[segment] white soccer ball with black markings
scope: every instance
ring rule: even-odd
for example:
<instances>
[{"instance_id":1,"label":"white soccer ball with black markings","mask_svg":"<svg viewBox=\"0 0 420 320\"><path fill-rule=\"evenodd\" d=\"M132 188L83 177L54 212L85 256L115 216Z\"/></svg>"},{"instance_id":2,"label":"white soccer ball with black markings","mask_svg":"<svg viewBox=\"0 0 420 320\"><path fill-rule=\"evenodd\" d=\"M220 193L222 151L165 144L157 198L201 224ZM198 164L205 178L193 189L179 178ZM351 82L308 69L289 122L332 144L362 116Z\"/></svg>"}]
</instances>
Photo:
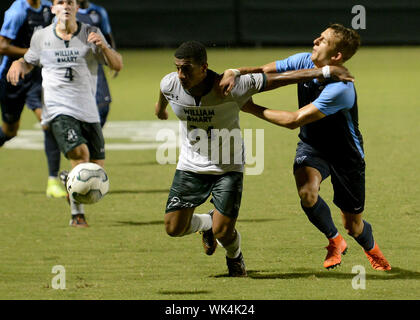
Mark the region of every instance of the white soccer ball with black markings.
<instances>
[{"instance_id":1,"label":"white soccer ball with black markings","mask_svg":"<svg viewBox=\"0 0 420 320\"><path fill-rule=\"evenodd\" d=\"M97 202L103 198L109 191L109 180L106 171L100 166L94 163L88 162L86 163L82 163L73 168L68 175L66 186L68 193L73 196L74 200L83 204L92 204Z\"/></svg>"}]
</instances>

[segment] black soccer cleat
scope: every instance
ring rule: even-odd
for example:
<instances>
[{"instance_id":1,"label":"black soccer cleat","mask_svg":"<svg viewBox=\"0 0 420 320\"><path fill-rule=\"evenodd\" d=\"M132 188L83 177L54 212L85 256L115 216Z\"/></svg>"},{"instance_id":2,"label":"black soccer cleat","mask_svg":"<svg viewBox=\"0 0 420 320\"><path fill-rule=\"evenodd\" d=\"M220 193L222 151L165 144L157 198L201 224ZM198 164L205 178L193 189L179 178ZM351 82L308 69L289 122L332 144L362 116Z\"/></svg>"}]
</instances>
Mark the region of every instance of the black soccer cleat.
<instances>
[{"instance_id":1,"label":"black soccer cleat","mask_svg":"<svg viewBox=\"0 0 420 320\"><path fill-rule=\"evenodd\" d=\"M242 253L242 251L239 256L236 258L230 258L226 257L227 266L228 268L230 278L231 277L247 277L247 273Z\"/></svg>"}]
</instances>

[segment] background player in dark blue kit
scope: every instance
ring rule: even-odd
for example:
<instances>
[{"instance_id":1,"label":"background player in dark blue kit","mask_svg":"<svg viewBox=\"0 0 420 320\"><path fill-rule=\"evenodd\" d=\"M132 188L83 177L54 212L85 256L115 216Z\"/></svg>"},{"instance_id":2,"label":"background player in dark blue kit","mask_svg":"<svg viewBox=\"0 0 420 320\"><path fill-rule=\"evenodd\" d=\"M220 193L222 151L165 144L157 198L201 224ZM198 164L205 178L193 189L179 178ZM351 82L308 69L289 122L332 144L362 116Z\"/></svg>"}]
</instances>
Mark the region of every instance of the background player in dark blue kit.
<instances>
[{"instance_id":1,"label":"background player in dark blue kit","mask_svg":"<svg viewBox=\"0 0 420 320\"><path fill-rule=\"evenodd\" d=\"M294 175L302 208L308 218L329 239L328 252L323 265L328 269L341 264L341 255L347 251L347 244L334 225L329 207L319 195L320 183L330 175L334 191L334 203L340 208L345 229L363 248L373 268L377 270L390 270L391 267L374 240L371 225L362 219L365 199L365 166L362 136L358 128L358 108L355 88L352 82L315 81L298 84L299 111L293 112L272 110L256 105L250 100L243 110L275 124L292 129L300 127L299 141L294 164ZM273 62L261 67L241 68L235 72L243 74L252 72L281 73L293 70L316 68L323 68L324 78L329 72L329 65L341 65L353 56L360 44L360 37L355 31L338 24L332 24L315 40L312 53L300 53L283 60ZM227 70L224 79L221 83L222 88L230 87L235 76L234 70Z\"/></svg>"},{"instance_id":2,"label":"background player in dark blue kit","mask_svg":"<svg viewBox=\"0 0 420 320\"><path fill-rule=\"evenodd\" d=\"M5 13L4 20L0 33L0 54L4 55L0 68L0 101L2 113L2 126L0 129L0 146L17 135L19 127L21 113L25 104L29 109L33 110L39 121L41 118L41 82L42 80L40 68L36 68L21 81L18 86L13 86L6 81L6 75L13 61L17 60L25 54L29 46L32 35L36 30L51 24L53 16L50 9L51 5L51 1L41 0L16 0ZM45 148L48 164L49 176L47 188L47 196L54 197L66 197L66 192L57 178L60 164L60 152L53 136L48 130L44 130L45 138Z\"/></svg>"},{"instance_id":3,"label":"background player in dark blue kit","mask_svg":"<svg viewBox=\"0 0 420 320\"><path fill-rule=\"evenodd\" d=\"M77 15L77 19L82 22L98 27L101 31L107 41L113 49L116 49L115 41L113 37L110 23L108 15L104 8L89 1L82 0L78 0L79 9ZM97 90L96 97L102 128L107 120L111 101L112 101L110 92L103 66L99 64L98 73Z\"/></svg>"}]
</instances>

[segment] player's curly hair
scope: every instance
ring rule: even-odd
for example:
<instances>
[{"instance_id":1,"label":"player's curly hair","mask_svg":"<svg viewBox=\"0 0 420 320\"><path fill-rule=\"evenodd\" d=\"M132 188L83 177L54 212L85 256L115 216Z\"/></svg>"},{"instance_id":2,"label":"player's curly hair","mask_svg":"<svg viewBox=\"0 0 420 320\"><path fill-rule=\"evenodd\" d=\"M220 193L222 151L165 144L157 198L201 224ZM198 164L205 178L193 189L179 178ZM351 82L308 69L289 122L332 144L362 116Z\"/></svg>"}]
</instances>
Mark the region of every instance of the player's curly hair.
<instances>
[{"instance_id":1,"label":"player's curly hair","mask_svg":"<svg viewBox=\"0 0 420 320\"><path fill-rule=\"evenodd\" d=\"M189 41L182 43L175 52L174 56L178 59L191 59L196 63L200 65L206 64L207 62L207 54L206 49L204 45L197 41Z\"/></svg>"},{"instance_id":2,"label":"player's curly hair","mask_svg":"<svg viewBox=\"0 0 420 320\"><path fill-rule=\"evenodd\" d=\"M336 43L336 47L337 51L342 53L343 57L343 61L349 60L357 51L361 44L361 39L359 34L355 30L346 27L338 23L332 23L327 27L334 30L335 34L339 37L339 41Z\"/></svg>"}]
</instances>

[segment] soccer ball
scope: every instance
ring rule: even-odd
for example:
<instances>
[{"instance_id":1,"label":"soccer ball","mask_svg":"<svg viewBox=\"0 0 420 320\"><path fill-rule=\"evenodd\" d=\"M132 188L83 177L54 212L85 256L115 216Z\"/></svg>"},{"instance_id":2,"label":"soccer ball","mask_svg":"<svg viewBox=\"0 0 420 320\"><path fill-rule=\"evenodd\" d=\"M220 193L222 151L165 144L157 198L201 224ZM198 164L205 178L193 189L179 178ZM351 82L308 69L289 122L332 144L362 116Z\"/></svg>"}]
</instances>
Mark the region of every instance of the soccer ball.
<instances>
[{"instance_id":1,"label":"soccer ball","mask_svg":"<svg viewBox=\"0 0 420 320\"><path fill-rule=\"evenodd\" d=\"M71 170L68 176L66 187L69 194L73 196L74 200L83 204L92 204L97 202L105 196L109 189L109 179L104 169L95 163L87 162L78 165Z\"/></svg>"}]
</instances>

